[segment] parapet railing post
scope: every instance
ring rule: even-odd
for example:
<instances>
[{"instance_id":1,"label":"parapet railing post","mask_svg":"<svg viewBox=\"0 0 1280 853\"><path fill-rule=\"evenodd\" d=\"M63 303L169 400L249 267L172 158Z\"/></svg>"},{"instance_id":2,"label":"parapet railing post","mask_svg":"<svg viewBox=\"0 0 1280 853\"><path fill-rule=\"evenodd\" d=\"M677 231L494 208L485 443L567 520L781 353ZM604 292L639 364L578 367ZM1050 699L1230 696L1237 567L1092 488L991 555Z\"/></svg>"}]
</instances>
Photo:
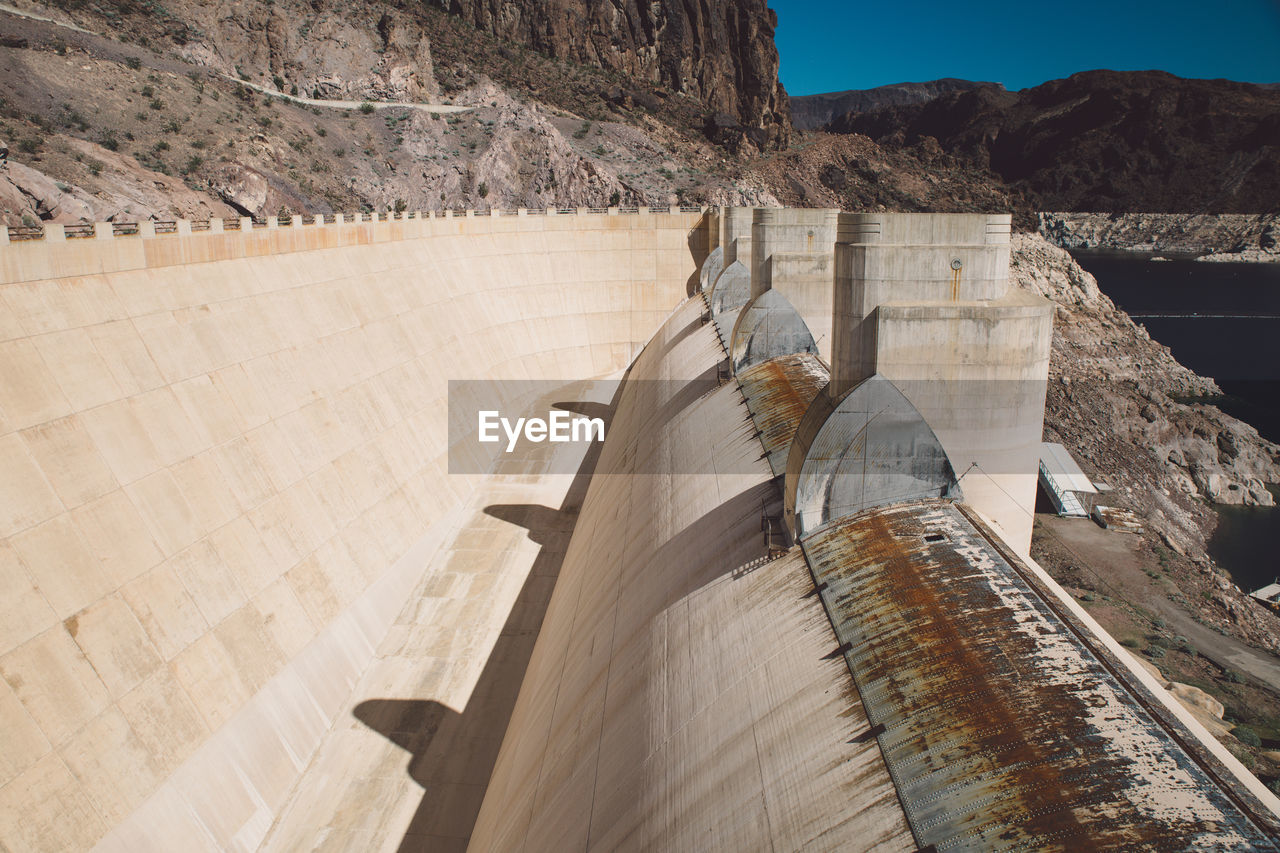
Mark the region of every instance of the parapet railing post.
<instances>
[{"instance_id":1,"label":"parapet railing post","mask_svg":"<svg viewBox=\"0 0 1280 853\"><path fill-rule=\"evenodd\" d=\"M340 213L336 213L334 216L334 225L341 225L345 224L345 218L344 214Z\"/></svg>"},{"instance_id":2,"label":"parapet railing post","mask_svg":"<svg viewBox=\"0 0 1280 853\"><path fill-rule=\"evenodd\" d=\"M51 223L45 223L43 227L44 233L44 240L47 242L52 241L61 242L65 241L65 230L63 224Z\"/></svg>"},{"instance_id":3,"label":"parapet railing post","mask_svg":"<svg viewBox=\"0 0 1280 853\"><path fill-rule=\"evenodd\" d=\"M220 217L210 217L209 222L209 233L223 233L225 229L224 226L224 220Z\"/></svg>"},{"instance_id":4,"label":"parapet railing post","mask_svg":"<svg viewBox=\"0 0 1280 853\"><path fill-rule=\"evenodd\" d=\"M278 228L278 216L266 216L266 227L269 229Z\"/></svg>"},{"instance_id":5,"label":"parapet railing post","mask_svg":"<svg viewBox=\"0 0 1280 853\"><path fill-rule=\"evenodd\" d=\"M112 222L95 222L93 226L94 228L94 238L97 240L114 239L114 230Z\"/></svg>"},{"instance_id":6,"label":"parapet railing post","mask_svg":"<svg viewBox=\"0 0 1280 853\"><path fill-rule=\"evenodd\" d=\"M528 212L527 208L517 208L516 212L518 217L521 216L527 216Z\"/></svg>"},{"instance_id":7,"label":"parapet railing post","mask_svg":"<svg viewBox=\"0 0 1280 853\"><path fill-rule=\"evenodd\" d=\"M175 233L182 236L190 236L192 232L191 224L190 220L182 219L178 219L175 223Z\"/></svg>"},{"instance_id":8,"label":"parapet railing post","mask_svg":"<svg viewBox=\"0 0 1280 853\"><path fill-rule=\"evenodd\" d=\"M0 226L0 245L8 245L10 242L9 231L8 226Z\"/></svg>"},{"instance_id":9,"label":"parapet railing post","mask_svg":"<svg viewBox=\"0 0 1280 853\"><path fill-rule=\"evenodd\" d=\"M294 214L291 218L291 223L293 228L298 228L302 226L302 221L303 217L299 214Z\"/></svg>"},{"instance_id":10,"label":"parapet railing post","mask_svg":"<svg viewBox=\"0 0 1280 853\"><path fill-rule=\"evenodd\" d=\"M156 235L154 220L143 220L138 223L138 236L141 238L154 238Z\"/></svg>"},{"instance_id":11,"label":"parapet railing post","mask_svg":"<svg viewBox=\"0 0 1280 853\"><path fill-rule=\"evenodd\" d=\"M240 219L240 230L242 234L251 232L253 229L253 222L252 217L246 216L242 216Z\"/></svg>"},{"instance_id":12,"label":"parapet railing post","mask_svg":"<svg viewBox=\"0 0 1280 853\"><path fill-rule=\"evenodd\" d=\"M619 206L615 205L608 208L608 215L615 216L619 214Z\"/></svg>"}]
</instances>

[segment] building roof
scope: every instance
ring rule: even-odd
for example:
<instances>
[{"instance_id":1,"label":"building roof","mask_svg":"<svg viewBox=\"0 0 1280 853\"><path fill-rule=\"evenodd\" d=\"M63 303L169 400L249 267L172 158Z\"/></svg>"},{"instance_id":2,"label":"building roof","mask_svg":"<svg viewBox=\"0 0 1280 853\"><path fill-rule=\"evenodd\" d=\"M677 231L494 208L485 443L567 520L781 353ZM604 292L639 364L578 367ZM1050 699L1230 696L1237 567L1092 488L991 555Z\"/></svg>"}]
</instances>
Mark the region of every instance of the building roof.
<instances>
[{"instance_id":1,"label":"building roof","mask_svg":"<svg viewBox=\"0 0 1280 853\"><path fill-rule=\"evenodd\" d=\"M1061 490L1082 493L1097 493L1098 490L1090 479L1082 470L1066 448L1061 443L1041 442L1041 462L1051 475Z\"/></svg>"}]
</instances>

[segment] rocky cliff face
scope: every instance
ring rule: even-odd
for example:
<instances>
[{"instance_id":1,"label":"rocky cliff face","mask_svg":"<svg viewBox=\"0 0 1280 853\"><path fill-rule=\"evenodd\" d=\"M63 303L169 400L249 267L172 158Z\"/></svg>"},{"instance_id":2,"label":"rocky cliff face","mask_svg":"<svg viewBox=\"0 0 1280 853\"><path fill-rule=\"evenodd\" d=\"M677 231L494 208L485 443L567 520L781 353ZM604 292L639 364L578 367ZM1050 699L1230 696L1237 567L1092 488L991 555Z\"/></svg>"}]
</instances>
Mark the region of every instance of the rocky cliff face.
<instances>
[{"instance_id":1,"label":"rocky cliff face","mask_svg":"<svg viewBox=\"0 0 1280 853\"><path fill-rule=\"evenodd\" d=\"M724 150L708 142L701 129L706 111L696 100L610 72L516 47L435 8L396 9L376 2L329 9L323 0L193 4L172 0L166 17L120 17L151 49L118 39L121 29L94 6L34 10L81 29L0 12L0 77L13 84L0 96L0 133L13 147L11 173L0 175L0 219L9 224L47 220L67 224L81 221L347 211L364 209L527 208L693 203L768 204L778 201L762 186L736 174ZM360 108L361 101L447 102L457 113L408 108ZM293 92L323 98L307 104L288 97Z\"/></svg>"},{"instance_id":2,"label":"rocky cliff face","mask_svg":"<svg viewBox=\"0 0 1280 853\"><path fill-rule=\"evenodd\" d=\"M1255 429L1209 405L1183 403L1182 399L1220 394L1215 383L1178 363L1167 347L1158 343L1099 290L1095 279L1067 254L1036 235L1015 235L1010 275L1021 286L1057 302L1046 413L1046 439L1063 442L1093 475L1119 486L1122 500L1187 552L1203 555L1204 540L1213 529L1213 518L1204 503L1272 505L1273 499L1264 484L1280 482L1280 448L1260 437Z\"/></svg>"},{"instance_id":3,"label":"rocky cliff face","mask_svg":"<svg viewBox=\"0 0 1280 853\"><path fill-rule=\"evenodd\" d=\"M795 128L802 130L820 129L832 121L853 113L864 113L887 107L906 106L927 102L945 94L987 86L1004 88L996 83L971 81L954 78L944 78L932 81L893 84L867 89L790 97L792 123Z\"/></svg>"},{"instance_id":4,"label":"rocky cliff face","mask_svg":"<svg viewBox=\"0 0 1280 853\"><path fill-rule=\"evenodd\" d=\"M725 0L718 2L607 0L436 0L413 4L375 0L168 0L164 6L125 0L109 8L74 0L58 10L31 3L41 14L51 14L97 31L122 28L146 44L166 43L179 55L197 64L299 94L335 99L427 100L475 81L456 50L441 54L432 38L442 35L437 16L448 15L505 44L502 56L489 56L480 71L494 78L497 64L522 61L518 52L527 49L548 57L615 73L619 100L651 102L653 86L699 103L715 135L758 149L786 147L790 131L788 98L778 79L779 58L773 39L776 17L763 0Z\"/></svg>"},{"instance_id":5,"label":"rocky cliff face","mask_svg":"<svg viewBox=\"0 0 1280 853\"><path fill-rule=\"evenodd\" d=\"M1161 253L1194 254L1201 260L1280 262L1280 214L1238 215L1170 214L1106 214L1053 212L1038 215L1039 232L1052 243L1065 249L1096 248Z\"/></svg>"},{"instance_id":6,"label":"rocky cliff face","mask_svg":"<svg viewBox=\"0 0 1280 853\"><path fill-rule=\"evenodd\" d=\"M1098 289L1096 280L1064 251L1029 233L1013 237L1011 280L1056 302L1045 420L1045 440L1062 442L1090 475L1115 487L1104 502L1134 511L1146 524L1144 549L1159 555L1174 552L1168 563L1177 597L1197 621L1261 647L1280 652L1276 618L1250 600L1208 557L1205 544L1218 523L1211 503L1273 503L1264 484L1280 481L1280 447L1261 438L1255 429L1209 405L1183 403L1179 399L1215 394L1215 382L1186 368Z\"/></svg>"},{"instance_id":7,"label":"rocky cliff face","mask_svg":"<svg viewBox=\"0 0 1280 853\"><path fill-rule=\"evenodd\" d=\"M622 72L630 78L659 83L676 92L696 98L714 112L726 115L761 147L784 147L789 137L790 122L787 95L778 80L779 57L773 39L777 19L764 0L723 0L716 2L609 0L564 0L552 4L536 0L430 0L434 4L470 21L478 28L560 59L568 59Z\"/></svg>"},{"instance_id":8,"label":"rocky cliff face","mask_svg":"<svg viewBox=\"0 0 1280 853\"><path fill-rule=\"evenodd\" d=\"M885 144L910 145L932 136L944 151L989 169L1025 197L1024 207L1039 210L1210 212L1247 213L1274 211L1280 192L1280 90L1222 80L1187 80L1161 72L1092 71L1014 93L988 87L940 97L924 104L855 114L831 124L833 131L863 133Z\"/></svg>"}]
</instances>

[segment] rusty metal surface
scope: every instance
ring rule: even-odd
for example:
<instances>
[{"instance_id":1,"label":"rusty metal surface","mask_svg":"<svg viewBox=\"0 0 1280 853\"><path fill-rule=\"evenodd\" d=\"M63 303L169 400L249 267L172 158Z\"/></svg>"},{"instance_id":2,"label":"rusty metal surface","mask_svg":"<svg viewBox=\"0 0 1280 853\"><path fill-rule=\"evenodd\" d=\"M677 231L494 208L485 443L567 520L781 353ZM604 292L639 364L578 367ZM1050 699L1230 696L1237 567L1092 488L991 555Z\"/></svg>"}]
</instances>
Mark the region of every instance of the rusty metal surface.
<instances>
[{"instance_id":1,"label":"rusty metal surface","mask_svg":"<svg viewBox=\"0 0 1280 853\"><path fill-rule=\"evenodd\" d=\"M813 400L830 379L827 369L813 353L799 353L780 357L749 367L738 374L737 378L775 477L785 474L790 447L800 422Z\"/></svg>"},{"instance_id":2,"label":"rusty metal surface","mask_svg":"<svg viewBox=\"0 0 1280 853\"><path fill-rule=\"evenodd\" d=\"M872 509L823 528L801 542L818 583L826 583L822 596L872 724L885 726L878 740L918 844L944 850L1280 850L1209 777L1045 603L1007 559L953 503L933 500Z\"/></svg>"}]
</instances>

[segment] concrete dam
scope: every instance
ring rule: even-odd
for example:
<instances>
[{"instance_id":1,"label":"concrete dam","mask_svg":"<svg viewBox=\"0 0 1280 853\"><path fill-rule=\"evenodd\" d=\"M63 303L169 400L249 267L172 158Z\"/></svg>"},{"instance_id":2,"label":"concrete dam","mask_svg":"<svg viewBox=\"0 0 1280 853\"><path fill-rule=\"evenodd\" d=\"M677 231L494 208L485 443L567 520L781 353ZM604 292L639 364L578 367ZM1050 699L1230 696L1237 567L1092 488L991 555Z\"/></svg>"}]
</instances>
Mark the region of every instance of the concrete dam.
<instances>
[{"instance_id":1,"label":"concrete dam","mask_svg":"<svg viewBox=\"0 0 1280 853\"><path fill-rule=\"evenodd\" d=\"M1028 557L1053 306L1008 284L1010 217L728 208L380 215L0 229L0 844L12 851L417 850L1280 850L1280 803ZM562 410L605 423L604 442L523 442L514 454L476 440L476 411L493 407L520 417Z\"/></svg>"}]
</instances>

